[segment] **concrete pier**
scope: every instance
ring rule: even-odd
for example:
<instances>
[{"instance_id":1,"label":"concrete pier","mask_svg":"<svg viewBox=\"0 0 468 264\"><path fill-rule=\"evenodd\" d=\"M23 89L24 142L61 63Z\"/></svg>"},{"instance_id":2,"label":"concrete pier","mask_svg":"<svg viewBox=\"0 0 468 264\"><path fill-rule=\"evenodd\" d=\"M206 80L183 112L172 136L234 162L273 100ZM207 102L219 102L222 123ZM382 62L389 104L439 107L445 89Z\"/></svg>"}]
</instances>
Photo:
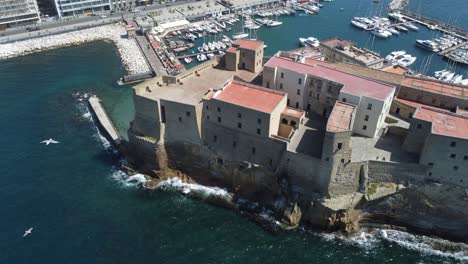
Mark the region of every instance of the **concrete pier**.
<instances>
[{"instance_id":1,"label":"concrete pier","mask_svg":"<svg viewBox=\"0 0 468 264\"><path fill-rule=\"evenodd\" d=\"M96 121L101 132L114 146L118 146L121 142L121 138L113 124L100 102L100 100L97 96L93 95L88 100L89 105L90 109L93 114L97 119Z\"/></svg>"}]
</instances>

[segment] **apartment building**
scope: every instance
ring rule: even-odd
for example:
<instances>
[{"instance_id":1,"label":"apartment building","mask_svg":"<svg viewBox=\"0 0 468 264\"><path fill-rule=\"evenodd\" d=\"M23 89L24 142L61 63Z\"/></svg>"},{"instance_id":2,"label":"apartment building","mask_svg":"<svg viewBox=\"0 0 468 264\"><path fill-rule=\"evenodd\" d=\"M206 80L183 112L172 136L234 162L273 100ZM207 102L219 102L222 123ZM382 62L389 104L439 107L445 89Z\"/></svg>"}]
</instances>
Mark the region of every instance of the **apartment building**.
<instances>
[{"instance_id":1,"label":"apartment building","mask_svg":"<svg viewBox=\"0 0 468 264\"><path fill-rule=\"evenodd\" d=\"M40 15L38 6L36 0L0 0L0 28L5 28L18 25L24 24L28 24L40 22Z\"/></svg>"}]
</instances>

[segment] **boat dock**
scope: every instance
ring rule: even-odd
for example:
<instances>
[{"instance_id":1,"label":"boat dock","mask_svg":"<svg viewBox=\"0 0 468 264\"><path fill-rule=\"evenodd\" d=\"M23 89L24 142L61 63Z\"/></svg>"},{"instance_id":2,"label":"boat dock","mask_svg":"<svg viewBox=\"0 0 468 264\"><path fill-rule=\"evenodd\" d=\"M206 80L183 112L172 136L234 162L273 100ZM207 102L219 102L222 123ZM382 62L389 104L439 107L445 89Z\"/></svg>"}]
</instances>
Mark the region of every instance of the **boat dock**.
<instances>
[{"instance_id":1,"label":"boat dock","mask_svg":"<svg viewBox=\"0 0 468 264\"><path fill-rule=\"evenodd\" d=\"M433 26L437 27L433 30L437 30L447 34L449 34L462 39L466 41L468 41L468 32L464 29L436 20L431 18L419 15L417 15L407 10L402 9L404 10L399 10L400 14L406 19L413 22L423 25L427 27Z\"/></svg>"},{"instance_id":2,"label":"boat dock","mask_svg":"<svg viewBox=\"0 0 468 264\"><path fill-rule=\"evenodd\" d=\"M97 120L97 124L99 129L108 140L115 146L119 146L121 142L121 138L108 115L107 114L102 105L99 98L94 95L88 99L88 103L90 107L90 110Z\"/></svg>"},{"instance_id":3,"label":"boat dock","mask_svg":"<svg viewBox=\"0 0 468 264\"><path fill-rule=\"evenodd\" d=\"M453 50L455 50L462 47L466 45L468 45L468 41L466 41L454 46L439 52L438 54L442 56L448 53Z\"/></svg>"},{"instance_id":4,"label":"boat dock","mask_svg":"<svg viewBox=\"0 0 468 264\"><path fill-rule=\"evenodd\" d=\"M204 54L214 53L213 54L216 52L223 51L227 50L227 47L226 49L222 49L213 51L208 51L193 53L179 56L175 57L178 59L182 59L190 57L196 57L197 55ZM218 54L214 54L217 56L218 56Z\"/></svg>"}]
</instances>

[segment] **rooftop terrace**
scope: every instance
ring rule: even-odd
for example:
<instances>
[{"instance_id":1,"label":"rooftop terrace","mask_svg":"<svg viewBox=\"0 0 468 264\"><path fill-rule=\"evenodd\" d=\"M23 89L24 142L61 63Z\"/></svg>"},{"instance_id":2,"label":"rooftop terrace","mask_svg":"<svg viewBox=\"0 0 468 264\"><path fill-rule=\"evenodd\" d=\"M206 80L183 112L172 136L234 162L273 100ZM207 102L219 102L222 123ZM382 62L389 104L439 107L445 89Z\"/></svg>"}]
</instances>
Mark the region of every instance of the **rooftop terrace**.
<instances>
[{"instance_id":1,"label":"rooftop terrace","mask_svg":"<svg viewBox=\"0 0 468 264\"><path fill-rule=\"evenodd\" d=\"M377 62L383 61L383 58L372 51L356 47L351 42L337 38L330 38L332 39L325 40L320 43L322 45L335 50L339 52L348 56L349 57L362 62L367 65Z\"/></svg>"},{"instance_id":2,"label":"rooftop terrace","mask_svg":"<svg viewBox=\"0 0 468 264\"><path fill-rule=\"evenodd\" d=\"M438 135L460 138L464 139L468 139L468 117L445 111L432 108L420 107L413 116L413 118L427 121L432 123L432 133Z\"/></svg>"},{"instance_id":3,"label":"rooftop terrace","mask_svg":"<svg viewBox=\"0 0 468 264\"><path fill-rule=\"evenodd\" d=\"M337 101L329 117L327 125L327 131L332 132L343 132L352 130L352 119L356 106Z\"/></svg>"},{"instance_id":4,"label":"rooftop terrace","mask_svg":"<svg viewBox=\"0 0 468 264\"><path fill-rule=\"evenodd\" d=\"M435 93L465 98L468 98L468 89L463 86L439 81L435 80L411 77L407 77L401 82L401 86L405 86L408 87L422 90Z\"/></svg>"},{"instance_id":5,"label":"rooftop terrace","mask_svg":"<svg viewBox=\"0 0 468 264\"><path fill-rule=\"evenodd\" d=\"M166 84L161 77L151 79L135 86L135 90L136 94L153 100L161 99L165 100L194 105L199 103L210 88L217 89L221 88L226 82L232 79L236 72L209 67L203 71L199 71L198 75L194 74L182 80L182 83L172 83Z\"/></svg>"}]
</instances>

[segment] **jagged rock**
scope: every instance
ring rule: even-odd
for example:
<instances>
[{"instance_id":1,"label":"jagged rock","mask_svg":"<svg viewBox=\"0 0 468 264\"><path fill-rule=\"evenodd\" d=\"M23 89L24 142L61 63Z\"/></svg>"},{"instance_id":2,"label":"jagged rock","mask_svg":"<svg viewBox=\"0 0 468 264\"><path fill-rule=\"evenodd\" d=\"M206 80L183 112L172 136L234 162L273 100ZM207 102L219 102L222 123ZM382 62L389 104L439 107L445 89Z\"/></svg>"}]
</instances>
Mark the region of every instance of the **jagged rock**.
<instances>
[{"instance_id":1,"label":"jagged rock","mask_svg":"<svg viewBox=\"0 0 468 264\"><path fill-rule=\"evenodd\" d=\"M300 207L299 207L297 203L295 203L290 206L287 207L283 212L283 216L282 221L291 226L298 226L302 216L302 211Z\"/></svg>"}]
</instances>

